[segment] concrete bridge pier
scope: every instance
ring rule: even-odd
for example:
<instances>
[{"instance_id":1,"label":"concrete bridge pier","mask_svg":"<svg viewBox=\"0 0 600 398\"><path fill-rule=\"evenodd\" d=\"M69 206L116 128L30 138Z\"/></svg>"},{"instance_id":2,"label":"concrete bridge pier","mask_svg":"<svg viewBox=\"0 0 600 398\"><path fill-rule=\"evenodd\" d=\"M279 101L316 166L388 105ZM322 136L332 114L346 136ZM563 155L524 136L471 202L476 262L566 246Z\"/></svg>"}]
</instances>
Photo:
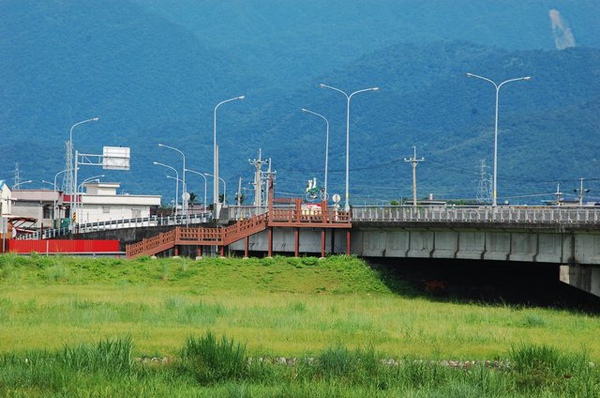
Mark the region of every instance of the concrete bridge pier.
<instances>
[{"instance_id":1,"label":"concrete bridge pier","mask_svg":"<svg viewBox=\"0 0 600 398\"><path fill-rule=\"evenodd\" d=\"M560 265L560 281L591 294L596 296L600 296L600 268L596 266L582 265Z\"/></svg>"}]
</instances>

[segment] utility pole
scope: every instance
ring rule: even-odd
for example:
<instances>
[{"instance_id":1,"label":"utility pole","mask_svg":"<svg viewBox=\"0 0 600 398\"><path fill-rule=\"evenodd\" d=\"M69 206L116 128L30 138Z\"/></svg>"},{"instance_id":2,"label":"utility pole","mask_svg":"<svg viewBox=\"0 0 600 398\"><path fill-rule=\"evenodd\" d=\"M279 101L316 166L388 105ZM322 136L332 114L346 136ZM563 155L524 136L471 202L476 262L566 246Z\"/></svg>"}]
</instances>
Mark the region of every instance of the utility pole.
<instances>
[{"instance_id":1,"label":"utility pole","mask_svg":"<svg viewBox=\"0 0 600 398\"><path fill-rule=\"evenodd\" d=\"M556 205L560 207L561 201L562 192L560 192L560 183L557 183L557 190L555 194L556 198Z\"/></svg>"},{"instance_id":2,"label":"utility pole","mask_svg":"<svg viewBox=\"0 0 600 398\"><path fill-rule=\"evenodd\" d=\"M259 209L262 205L262 165L269 162L265 160L262 160L262 151L260 148L258 154L258 159L248 160L251 165L255 166L256 170L254 179L255 195L254 205Z\"/></svg>"},{"instance_id":3,"label":"utility pole","mask_svg":"<svg viewBox=\"0 0 600 398\"><path fill-rule=\"evenodd\" d=\"M416 173L416 169L418 162L421 162L425 160L424 158L417 159L416 150L416 146L413 146L413 157L411 158L404 158L405 162L410 162L412 165L412 184L413 202L413 206L417 206L417 186Z\"/></svg>"},{"instance_id":4,"label":"utility pole","mask_svg":"<svg viewBox=\"0 0 600 398\"><path fill-rule=\"evenodd\" d=\"M578 193L578 202L579 206L583 206L583 200L584 194L590 191L589 189L585 189L584 191L583 184L584 178L580 178L580 186L579 190L575 189L573 191L577 193Z\"/></svg>"}]
</instances>

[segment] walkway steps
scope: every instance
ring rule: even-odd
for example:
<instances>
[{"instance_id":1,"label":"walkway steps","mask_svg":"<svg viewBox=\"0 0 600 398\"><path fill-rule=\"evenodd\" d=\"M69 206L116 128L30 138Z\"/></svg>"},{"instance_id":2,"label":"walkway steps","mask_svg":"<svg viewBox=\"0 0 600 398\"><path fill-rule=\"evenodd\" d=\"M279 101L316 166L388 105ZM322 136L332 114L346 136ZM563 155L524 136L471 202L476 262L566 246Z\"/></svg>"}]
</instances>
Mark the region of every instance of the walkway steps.
<instances>
[{"instance_id":1,"label":"walkway steps","mask_svg":"<svg viewBox=\"0 0 600 398\"><path fill-rule=\"evenodd\" d=\"M226 227L177 227L172 230L127 246L126 249L127 257L131 258L145 255L152 256L180 245L215 246L225 247L235 242L261 232L272 227L303 228L351 228L350 213L341 211L329 211L326 207L318 212L307 212L302 210L299 202L295 209L275 209L271 208L269 213L260 214L244 220L240 220L233 224Z\"/></svg>"},{"instance_id":2,"label":"walkway steps","mask_svg":"<svg viewBox=\"0 0 600 398\"><path fill-rule=\"evenodd\" d=\"M268 225L268 219L267 214L262 214L245 220L241 220L232 225L223 228L213 227L197 227L193 228L189 227L179 227L133 244L127 245L126 249L127 257L131 258L145 255L150 256L155 255L161 252L171 249L177 245L220 246L226 246L239 240L265 230Z\"/></svg>"}]
</instances>

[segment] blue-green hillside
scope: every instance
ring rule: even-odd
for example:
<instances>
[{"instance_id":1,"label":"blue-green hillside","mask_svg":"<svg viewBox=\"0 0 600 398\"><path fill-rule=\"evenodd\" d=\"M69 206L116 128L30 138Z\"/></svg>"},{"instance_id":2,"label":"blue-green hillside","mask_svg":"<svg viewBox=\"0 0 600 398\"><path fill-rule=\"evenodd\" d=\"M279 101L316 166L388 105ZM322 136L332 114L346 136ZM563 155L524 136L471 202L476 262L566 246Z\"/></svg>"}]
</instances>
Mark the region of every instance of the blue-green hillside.
<instances>
[{"instance_id":1,"label":"blue-green hillside","mask_svg":"<svg viewBox=\"0 0 600 398\"><path fill-rule=\"evenodd\" d=\"M241 177L246 189L255 171L248 161L257 157L259 148L277 173L276 193L283 196L301 196L308 178L324 179L325 129L323 121L300 111L303 107L326 116L330 122L329 191L342 193L345 187L346 137L346 100L340 93L318 87L321 82L350 92L378 85L381 90L353 96L351 107L350 160L350 191L353 204L378 203L410 196L411 169L405 161L417 146L417 156L426 158L418 167L420 197L431 193L440 198L475 199L481 179L481 162L485 160L484 178L489 178L493 161L494 87L482 80L466 78L467 71L498 81L532 75L532 81L509 84L500 91L498 182L499 199L519 203L535 203L552 198L559 182L563 191L570 194L583 177L592 197L600 198L597 153L600 148L600 82L600 8L595 1L419 1L413 0L391 1L201 1L115 0L99 2L88 0L9 0L0 2L0 178L12 181L17 163L21 180L35 180L28 187L41 187L65 167L65 146L71 125L97 115L101 119L74 130L74 148L84 153L101 154L103 145L131 147L131 170L127 172L102 171L87 167L80 171L81 178L104 173L107 180L122 182L122 193L163 195L165 202L174 197L172 182L152 162L157 161L181 168L181 155L157 146L161 142L185 151L188 169L209 173L213 171L213 116L216 103L243 94L247 99L221 107L218 114L220 176L226 180L230 201ZM189 175L188 189L198 194L204 190L204 179Z\"/></svg>"}]
</instances>

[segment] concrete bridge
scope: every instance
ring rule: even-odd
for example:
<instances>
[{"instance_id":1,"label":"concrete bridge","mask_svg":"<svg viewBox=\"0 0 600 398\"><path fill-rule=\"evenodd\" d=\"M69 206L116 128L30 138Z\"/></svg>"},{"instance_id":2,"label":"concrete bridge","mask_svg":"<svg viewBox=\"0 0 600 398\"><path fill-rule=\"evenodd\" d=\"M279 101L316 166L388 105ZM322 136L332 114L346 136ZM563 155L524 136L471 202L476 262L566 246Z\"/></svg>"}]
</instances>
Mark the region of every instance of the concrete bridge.
<instances>
[{"instance_id":1,"label":"concrete bridge","mask_svg":"<svg viewBox=\"0 0 600 398\"><path fill-rule=\"evenodd\" d=\"M232 253L242 255L262 255L283 254L304 255L349 254L366 257L476 260L510 262L524 262L560 265L560 280L600 297L600 208L590 207L522 206L473 207L457 206L354 206L349 213L325 206L317 213L306 210L297 203L286 207L253 208L231 206L223 210L219 222L208 220L196 227L191 225L176 227L166 222L128 222L129 228L114 229L107 233L99 231L91 235L97 239L106 236L128 245L146 238L155 240L164 254L212 255ZM134 252L138 254L160 253L158 251L146 252L147 247L141 241ZM215 227L221 231L221 236L215 232Z\"/></svg>"},{"instance_id":2,"label":"concrete bridge","mask_svg":"<svg viewBox=\"0 0 600 398\"><path fill-rule=\"evenodd\" d=\"M430 206L419 207L407 206L356 206L352 208L350 238L341 230L327 230L328 251L332 253L350 253L361 257L412 258L482 260L510 262L525 262L560 265L560 280L595 295L600 296L600 208L590 207L525 207L503 206L494 207ZM319 253L319 231L302 230L299 242L302 253ZM280 230L275 236L275 251L290 252L294 246L293 230ZM268 238L263 232L250 237L251 251L266 251ZM238 251L242 248L236 242L230 246L230 250Z\"/></svg>"}]
</instances>

